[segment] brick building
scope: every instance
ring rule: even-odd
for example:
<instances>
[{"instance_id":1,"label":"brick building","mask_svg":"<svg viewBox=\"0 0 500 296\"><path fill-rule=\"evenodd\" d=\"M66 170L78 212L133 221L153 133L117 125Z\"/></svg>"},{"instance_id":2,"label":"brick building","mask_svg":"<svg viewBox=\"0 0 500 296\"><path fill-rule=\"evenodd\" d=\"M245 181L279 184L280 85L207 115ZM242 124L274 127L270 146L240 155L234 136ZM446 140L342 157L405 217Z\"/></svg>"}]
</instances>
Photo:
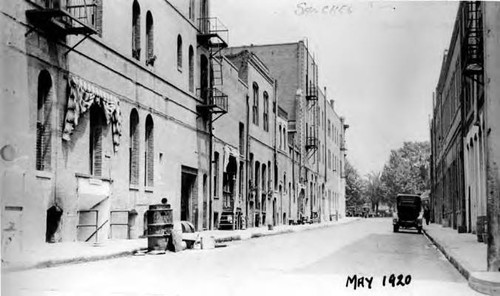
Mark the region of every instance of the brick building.
<instances>
[{"instance_id":1,"label":"brick building","mask_svg":"<svg viewBox=\"0 0 500 296\"><path fill-rule=\"evenodd\" d=\"M336 114L333 103L329 103L324 92L318 87L318 66L303 40L295 43L232 47L225 50L226 54L234 54L243 51L250 51L259 57L269 69L272 76L276 78L277 84L277 89L276 93L278 106L283 109L281 118L288 121L287 126L281 125L281 132L278 126L278 135L284 134L282 142L286 143L280 154L288 159L286 166L281 165L279 160L275 175L278 180L283 180L282 192L288 192L289 198L292 202L289 207L288 217L295 221L302 218L312 218L320 220L329 220L333 214L345 215L345 180L343 174L343 166L345 162L345 131L347 127L343 119ZM286 185L285 174L291 184ZM279 184L276 185L279 193ZM291 164L297 162L297 166ZM277 137L277 141L282 137Z\"/></svg>"}]
</instances>

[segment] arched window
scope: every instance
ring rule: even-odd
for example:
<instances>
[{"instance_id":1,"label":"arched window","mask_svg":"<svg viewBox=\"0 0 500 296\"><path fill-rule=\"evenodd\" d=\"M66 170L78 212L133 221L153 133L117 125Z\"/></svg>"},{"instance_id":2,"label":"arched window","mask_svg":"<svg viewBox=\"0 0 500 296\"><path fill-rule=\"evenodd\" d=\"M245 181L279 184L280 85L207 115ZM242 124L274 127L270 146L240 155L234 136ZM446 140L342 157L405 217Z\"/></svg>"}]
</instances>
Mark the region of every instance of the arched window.
<instances>
[{"instance_id":1,"label":"arched window","mask_svg":"<svg viewBox=\"0 0 500 296\"><path fill-rule=\"evenodd\" d=\"M152 15L150 11L148 11L146 15L146 52L147 56L146 63L148 65L154 65L155 56L154 53L154 38L153 23L153 19Z\"/></svg>"},{"instance_id":2,"label":"arched window","mask_svg":"<svg viewBox=\"0 0 500 296\"><path fill-rule=\"evenodd\" d=\"M154 186L154 125L153 120L151 115L148 115L146 119L145 132L145 180L144 185L150 187Z\"/></svg>"},{"instance_id":3,"label":"arched window","mask_svg":"<svg viewBox=\"0 0 500 296\"><path fill-rule=\"evenodd\" d=\"M89 134L90 138L89 140L90 170L90 174L94 176L102 176L102 141L103 125L105 124L105 120L103 111L98 104L93 104L90 109L90 130Z\"/></svg>"},{"instance_id":4,"label":"arched window","mask_svg":"<svg viewBox=\"0 0 500 296\"><path fill-rule=\"evenodd\" d=\"M189 91L192 92L194 91L194 51L192 46L190 44L189 48L189 52L188 56L189 60Z\"/></svg>"},{"instance_id":5,"label":"arched window","mask_svg":"<svg viewBox=\"0 0 500 296\"><path fill-rule=\"evenodd\" d=\"M130 132L129 155L129 180L130 184L137 185L139 184L139 141L139 118L138 113L136 109L132 109L130 116Z\"/></svg>"},{"instance_id":6,"label":"arched window","mask_svg":"<svg viewBox=\"0 0 500 296\"><path fill-rule=\"evenodd\" d=\"M140 48L141 44L140 36L141 32L140 23L140 6L137 0L134 0L133 4L132 21L132 55L134 59L140 60Z\"/></svg>"},{"instance_id":7,"label":"arched window","mask_svg":"<svg viewBox=\"0 0 500 296\"><path fill-rule=\"evenodd\" d=\"M46 171L50 170L51 162L51 119L52 99L51 101L52 93L52 80L48 71L44 70L40 72L38 77L37 110L36 135L36 170Z\"/></svg>"},{"instance_id":8,"label":"arched window","mask_svg":"<svg viewBox=\"0 0 500 296\"><path fill-rule=\"evenodd\" d=\"M182 70L182 39L181 35L178 35L177 40L177 66L179 70Z\"/></svg>"},{"instance_id":9,"label":"arched window","mask_svg":"<svg viewBox=\"0 0 500 296\"><path fill-rule=\"evenodd\" d=\"M267 92L265 91L264 90L263 97L264 100L263 105L264 103L263 110L263 127L265 131L269 131L269 121L268 117L269 109L269 97Z\"/></svg>"},{"instance_id":10,"label":"arched window","mask_svg":"<svg viewBox=\"0 0 500 296\"><path fill-rule=\"evenodd\" d=\"M200 57L200 86L199 84L200 90L200 95L202 100L206 103L207 103L208 95L208 86L209 66L208 59L203 53Z\"/></svg>"},{"instance_id":11,"label":"arched window","mask_svg":"<svg viewBox=\"0 0 500 296\"><path fill-rule=\"evenodd\" d=\"M253 85L253 116L252 121L255 125L259 125L259 88L258 84L254 82Z\"/></svg>"}]
</instances>

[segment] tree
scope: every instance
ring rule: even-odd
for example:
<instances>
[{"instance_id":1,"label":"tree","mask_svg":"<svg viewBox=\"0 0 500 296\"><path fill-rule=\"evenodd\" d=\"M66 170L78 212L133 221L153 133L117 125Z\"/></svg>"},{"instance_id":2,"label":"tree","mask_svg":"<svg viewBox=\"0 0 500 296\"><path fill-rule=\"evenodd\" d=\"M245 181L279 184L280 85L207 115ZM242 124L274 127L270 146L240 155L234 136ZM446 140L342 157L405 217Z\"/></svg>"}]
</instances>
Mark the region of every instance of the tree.
<instances>
[{"instance_id":1,"label":"tree","mask_svg":"<svg viewBox=\"0 0 500 296\"><path fill-rule=\"evenodd\" d=\"M367 175L366 179L365 194L367 198L371 203L372 210L378 211L379 204L383 201L383 190L382 186L383 186L381 179L381 173L372 171Z\"/></svg>"},{"instance_id":2,"label":"tree","mask_svg":"<svg viewBox=\"0 0 500 296\"><path fill-rule=\"evenodd\" d=\"M346 187L346 207L356 207L360 206L364 204L363 193L363 181L356 169L354 168L348 160L346 160L345 165Z\"/></svg>"},{"instance_id":3,"label":"tree","mask_svg":"<svg viewBox=\"0 0 500 296\"><path fill-rule=\"evenodd\" d=\"M384 166L381 176L382 187L384 191L384 195L388 198L387 202L391 205L395 196L400 193L410 193L419 194L430 188L429 179L429 172L430 146L429 142L405 142L402 147L396 150L392 150L388 161Z\"/></svg>"}]
</instances>

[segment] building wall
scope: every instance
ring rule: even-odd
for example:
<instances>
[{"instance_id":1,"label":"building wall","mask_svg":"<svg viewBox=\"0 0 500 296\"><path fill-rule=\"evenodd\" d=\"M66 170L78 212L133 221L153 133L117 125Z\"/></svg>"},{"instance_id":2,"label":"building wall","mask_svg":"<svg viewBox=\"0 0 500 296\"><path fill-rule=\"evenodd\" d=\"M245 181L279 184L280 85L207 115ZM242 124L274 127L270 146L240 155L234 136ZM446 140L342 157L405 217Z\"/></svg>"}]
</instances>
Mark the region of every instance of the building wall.
<instances>
[{"instance_id":1,"label":"building wall","mask_svg":"<svg viewBox=\"0 0 500 296\"><path fill-rule=\"evenodd\" d=\"M198 56L207 53L196 45L197 30L189 20L166 1L141 1L141 28L145 28L145 14L151 10L154 20L154 46L157 59L154 66L146 66L144 50L139 61L131 57L131 24L132 2L104 1L102 34L89 37L66 55L68 48L80 40L81 36L58 40L43 30L36 30L24 35L35 24L26 18L26 10L38 8L32 1L9 2L2 6L2 22L5 26L6 42L2 43L2 65L17 72L15 76L1 76L4 96L0 109L10 111L2 117L12 128L2 130L1 146L9 145L15 149L15 158L10 161L2 160L2 176L3 184L2 215L6 224L14 223L15 232L25 246L35 247L45 241L47 210L54 205L63 210L55 241L74 241L78 239L79 212L96 196L103 196L102 204L94 207L99 208L100 220L107 218L112 221L111 211L120 210L129 226L124 228L105 224L98 234L100 238L133 238L144 234L144 214L149 205L158 203L165 196L172 206L175 220L180 220L181 166L193 168L198 175L192 190L191 210L194 225L201 226L198 192L202 192L201 175L208 173L208 139L203 120L197 117L196 107L200 102L194 92L188 89L188 48L191 44L195 51L195 90L199 85ZM119 99L122 119L122 133L119 149L114 151L110 124L104 126L102 176L89 175L89 111L82 116L68 142L61 140L68 100L68 80L72 75ZM50 101L51 138L50 167L47 171L36 170L35 160L38 77L42 70L49 71L52 82ZM139 114L139 185L129 185L130 114L134 107ZM144 179L145 124L147 116L151 116L154 123L154 186L145 186ZM178 69L176 61L176 38L179 33L183 39L183 61L182 72ZM23 185L19 187L9 186L12 181ZM180 137L183 141L171 141Z\"/></svg>"},{"instance_id":2,"label":"building wall","mask_svg":"<svg viewBox=\"0 0 500 296\"><path fill-rule=\"evenodd\" d=\"M460 95L461 84L460 63L460 52L459 23L457 20L452 36L449 48L444 57L439 80L436 90L436 103L434 109L434 117L437 118L434 124L432 133L435 140L435 150L434 161L436 168L433 197L437 200L433 203L439 207L435 211L435 220L446 226L456 228L465 226L466 217L465 206L463 162L462 127L462 109Z\"/></svg>"},{"instance_id":3,"label":"building wall","mask_svg":"<svg viewBox=\"0 0 500 296\"><path fill-rule=\"evenodd\" d=\"M247 216L246 209L246 195L247 191L246 172L246 147L247 141L246 136L248 128L247 117L247 103L248 87L246 83L239 79L239 69L233 65L230 61L225 58L223 60L223 72L224 86L223 90L228 96L228 112L215 121L213 126L214 142L214 154L219 153L219 170L217 188L212 188L218 192L214 197L213 211L218 213L219 220L224 209L223 200L223 188L222 183L223 173L226 168L223 167L227 162L226 158L230 156L225 148L228 146L240 153L237 159L237 172L235 183L235 206L241 208L243 215ZM243 124L243 147L240 147L240 124ZM243 163L243 176L240 172L240 167ZM214 225L218 225L220 221L215 221ZM239 185L242 181L241 189ZM215 169L213 173L215 176Z\"/></svg>"},{"instance_id":4,"label":"building wall","mask_svg":"<svg viewBox=\"0 0 500 296\"><path fill-rule=\"evenodd\" d=\"M304 42L300 41L296 43L265 45L256 45L237 47L227 49L227 54L233 54L245 50L255 53L267 66L272 76L277 79L277 86L278 104L285 111L290 126L294 126L296 132L289 130L290 134L289 139L293 139L293 148L298 149L299 157L293 158L300 163L297 172L293 173L295 194L297 198L297 208L301 204L299 196L305 197L302 202L304 210L300 215L309 218L315 216L320 219L329 219L329 213L325 210L329 207L328 196L328 190L330 190L330 198L337 198L337 206L340 212L345 206L345 185L341 179L340 168L344 162L344 152L340 151L340 138L344 139L344 127L336 113L327 111L333 108L327 103L327 98L317 85L318 77L318 66L315 61L312 54L307 48ZM328 153L327 124L329 118L331 123L335 122L337 134L336 146L330 147L331 155L335 155L338 173L333 175L331 179L328 178L327 159ZM306 149L307 142L306 138L311 136L317 139L317 146L311 149ZM317 97L313 100L308 100L306 96L313 93L313 89L317 89ZM286 169L279 166L279 170ZM290 150L287 155L290 159ZM293 167L290 163L289 167Z\"/></svg>"}]
</instances>

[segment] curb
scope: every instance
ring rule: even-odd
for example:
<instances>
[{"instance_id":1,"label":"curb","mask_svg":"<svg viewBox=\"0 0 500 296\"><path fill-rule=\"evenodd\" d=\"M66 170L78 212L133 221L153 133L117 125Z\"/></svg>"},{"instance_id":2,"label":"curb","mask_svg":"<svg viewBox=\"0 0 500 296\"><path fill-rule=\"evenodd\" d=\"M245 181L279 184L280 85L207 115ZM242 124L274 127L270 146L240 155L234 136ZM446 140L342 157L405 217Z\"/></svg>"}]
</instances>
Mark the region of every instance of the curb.
<instances>
[{"instance_id":1,"label":"curb","mask_svg":"<svg viewBox=\"0 0 500 296\"><path fill-rule=\"evenodd\" d=\"M469 281L469 286L476 291L489 295L493 295L497 296L500 295L500 272L472 272Z\"/></svg>"},{"instance_id":2,"label":"curb","mask_svg":"<svg viewBox=\"0 0 500 296\"><path fill-rule=\"evenodd\" d=\"M99 255L84 257L77 257L61 259L51 260L40 262L15 265L7 267L2 267L1 272L15 272L28 270L33 269L40 269L54 267L64 265L76 264L90 262L105 260L123 257L130 256L139 251L146 248L136 248L136 249L118 252L109 254Z\"/></svg>"},{"instance_id":3,"label":"curb","mask_svg":"<svg viewBox=\"0 0 500 296\"><path fill-rule=\"evenodd\" d=\"M6 267L2 267L1 272L14 272L27 270L48 268L57 266L90 262L105 260L123 257L130 256L139 251L147 249L145 248L134 248L136 249L117 252L108 254L82 257L67 258L63 259L49 260L43 262L20 264ZM274 232L255 232L245 236L239 234L216 238L214 241L217 243L221 243L234 241L247 240L262 237L278 235L290 233L300 232L347 224L357 221L359 219L354 219L345 223L328 225L329 224L321 225L315 227L299 229L287 229Z\"/></svg>"},{"instance_id":4,"label":"curb","mask_svg":"<svg viewBox=\"0 0 500 296\"><path fill-rule=\"evenodd\" d=\"M470 275L471 271L468 270L453 256L438 242L430 235L429 235L425 229L422 230L425 235L438 249L447 259L462 275L467 280L469 280Z\"/></svg>"}]
</instances>

